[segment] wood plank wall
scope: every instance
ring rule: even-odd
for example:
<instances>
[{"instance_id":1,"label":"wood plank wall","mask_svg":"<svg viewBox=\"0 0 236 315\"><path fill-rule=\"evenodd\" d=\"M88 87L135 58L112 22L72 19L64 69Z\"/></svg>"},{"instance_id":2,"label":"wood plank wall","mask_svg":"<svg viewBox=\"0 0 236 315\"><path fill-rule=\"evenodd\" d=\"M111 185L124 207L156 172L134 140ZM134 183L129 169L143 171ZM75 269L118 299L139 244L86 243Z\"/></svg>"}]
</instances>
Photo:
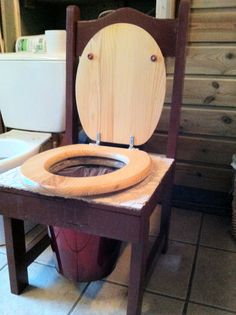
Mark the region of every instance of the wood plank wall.
<instances>
[{"instance_id":1,"label":"wood plank wall","mask_svg":"<svg viewBox=\"0 0 236 315\"><path fill-rule=\"evenodd\" d=\"M14 51L15 42L17 38L17 37L21 36L21 30L20 13L19 0L0 0L0 5L1 21L3 33L4 43L4 51L6 52L10 52Z\"/></svg>"},{"instance_id":2,"label":"wood plank wall","mask_svg":"<svg viewBox=\"0 0 236 315\"><path fill-rule=\"evenodd\" d=\"M177 159L178 159L175 184L190 187L223 192L229 192L232 188L232 170L230 166L232 154L236 152L236 0L192 0L188 49L187 50L187 62L183 103ZM168 72L166 103L165 108L156 132L150 142L146 145L146 149L160 153L164 152L166 144L166 133L168 124L170 101L170 89L172 84L173 66L173 60L167 59L167 74Z\"/></svg>"}]
</instances>

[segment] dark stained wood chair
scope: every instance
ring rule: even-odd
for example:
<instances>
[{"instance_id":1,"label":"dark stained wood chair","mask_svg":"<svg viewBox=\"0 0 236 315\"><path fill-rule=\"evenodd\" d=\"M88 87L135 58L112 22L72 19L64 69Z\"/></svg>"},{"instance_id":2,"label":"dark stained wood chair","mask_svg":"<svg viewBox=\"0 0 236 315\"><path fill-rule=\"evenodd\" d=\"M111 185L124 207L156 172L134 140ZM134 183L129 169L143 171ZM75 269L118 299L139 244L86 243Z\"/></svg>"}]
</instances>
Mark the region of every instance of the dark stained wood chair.
<instances>
[{"instance_id":1,"label":"dark stained wood chair","mask_svg":"<svg viewBox=\"0 0 236 315\"><path fill-rule=\"evenodd\" d=\"M29 219L38 223L76 229L88 233L117 239L131 243L132 253L131 255L127 315L137 315L141 314L143 290L152 269L154 258L162 252L167 250L171 204L172 187L174 174L174 162L166 175L150 197L148 202L136 213L121 206L114 209L111 205L103 205L92 203L88 200L77 199L48 196L37 193L1 185L1 176L0 180L0 211L4 218L11 290L13 294L20 294L28 284L27 266L49 245L47 234L35 244L31 244L30 248L26 248L23 224L23 220ZM189 0L182 0L179 5L178 15L177 19L156 19L129 8L122 8L98 20L90 21L79 21L79 7L69 6L67 12L67 70L66 97L67 101L66 130L63 140L63 145L77 142L78 132L78 115L75 102L75 74L80 56L86 44L93 35L105 26L119 22L135 24L149 32L157 42L160 47L164 57L175 57L175 64L172 99L166 157L175 159L178 133L184 79L185 57L185 50L187 38ZM162 211L160 233L149 254L147 254L149 227L150 217L158 201L162 201Z\"/></svg>"}]
</instances>

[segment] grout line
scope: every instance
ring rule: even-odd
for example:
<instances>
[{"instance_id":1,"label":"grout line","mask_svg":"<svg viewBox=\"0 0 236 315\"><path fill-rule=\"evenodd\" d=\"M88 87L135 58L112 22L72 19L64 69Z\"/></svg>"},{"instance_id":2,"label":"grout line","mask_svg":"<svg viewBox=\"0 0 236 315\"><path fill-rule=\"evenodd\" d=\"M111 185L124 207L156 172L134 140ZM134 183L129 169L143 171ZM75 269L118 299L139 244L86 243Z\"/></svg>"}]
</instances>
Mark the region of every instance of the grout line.
<instances>
[{"instance_id":1,"label":"grout line","mask_svg":"<svg viewBox=\"0 0 236 315\"><path fill-rule=\"evenodd\" d=\"M78 298L73 305L67 315L71 315L74 310L76 306L80 301L85 292L90 284L90 282L89 282L82 291Z\"/></svg>"},{"instance_id":2,"label":"grout line","mask_svg":"<svg viewBox=\"0 0 236 315\"><path fill-rule=\"evenodd\" d=\"M190 300L191 304L192 304L198 305L210 308L217 310L219 310L230 313L231 314L235 314L235 311L231 310L216 306L204 303L195 302Z\"/></svg>"},{"instance_id":3,"label":"grout line","mask_svg":"<svg viewBox=\"0 0 236 315\"><path fill-rule=\"evenodd\" d=\"M183 302L185 302L185 299L170 295L159 292L153 291L149 289L145 289L144 292L147 293L154 295L156 295L164 297L169 298ZM120 286L126 288L128 288L128 285L109 280L105 280L103 279L100 281L107 283Z\"/></svg>"},{"instance_id":4,"label":"grout line","mask_svg":"<svg viewBox=\"0 0 236 315\"><path fill-rule=\"evenodd\" d=\"M197 240L193 242L191 241L180 240L178 239L172 238L168 238L168 240L172 242L173 240L173 242L177 242L183 244L191 245L196 246L197 244ZM156 235L150 235L148 236L152 239L154 239L158 236Z\"/></svg>"},{"instance_id":5,"label":"grout line","mask_svg":"<svg viewBox=\"0 0 236 315\"><path fill-rule=\"evenodd\" d=\"M101 279L100 281L115 285L118 285L125 288L128 288L128 284L125 284L114 281Z\"/></svg>"},{"instance_id":6,"label":"grout line","mask_svg":"<svg viewBox=\"0 0 236 315\"><path fill-rule=\"evenodd\" d=\"M3 265L0 269L1 272L5 267L7 267L8 264L7 263Z\"/></svg>"},{"instance_id":7,"label":"grout line","mask_svg":"<svg viewBox=\"0 0 236 315\"><path fill-rule=\"evenodd\" d=\"M204 214L202 213L201 217L199 230L198 232L197 243L194 257L193 261L192 268L189 281L186 298L183 310L182 315L187 315L188 303L190 299L191 291L193 283L193 280L195 272L196 265L197 259L198 254L200 245L200 240L203 223L203 220Z\"/></svg>"},{"instance_id":8,"label":"grout line","mask_svg":"<svg viewBox=\"0 0 236 315\"><path fill-rule=\"evenodd\" d=\"M235 255L236 251L236 250L225 249L221 248L214 247L202 244L200 244L200 247L206 248L210 249L217 250L229 253L234 253Z\"/></svg>"},{"instance_id":9,"label":"grout line","mask_svg":"<svg viewBox=\"0 0 236 315\"><path fill-rule=\"evenodd\" d=\"M8 264L8 262L7 262L4 264L3 265L0 269L0 271L4 269ZM0 255L2 255L6 256L6 254L4 254L0 253Z\"/></svg>"},{"instance_id":10,"label":"grout line","mask_svg":"<svg viewBox=\"0 0 236 315\"><path fill-rule=\"evenodd\" d=\"M185 299L181 298L180 298L166 294L158 292L156 292L149 290L145 290L145 292L150 294L159 296L168 298L179 301L184 302L185 302Z\"/></svg>"},{"instance_id":11,"label":"grout line","mask_svg":"<svg viewBox=\"0 0 236 315\"><path fill-rule=\"evenodd\" d=\"M200 243L199 246L205 248L217 250L219 250L230 253L236 253L236 250L227 249L216 247L211 246L203 244ZM171 241L175 242L189 245L193 245L195 246L198 244L196 243L186 241L173 239L169 239L169 241Z\"/></svg>"},{"instance_id":12,"label":"grout line","mask_svg":"<svg viewBox=\"0 0 236 315\"><path fill-rule=\"evenodd\" d=\"M197 240L195 243L181 240L177 240L175 239L169 238L169 241L177 242L183 244L191 245L196 246L197 244Z\"/></svg>"},{"instance_id":13,"label":"grout line","mask_svg":"<svg viewBox=\"0 0 236 315\"><path fill-rule=\"evenodd\" d=\"M177 301L184 302L186 301L184 300L186 299L177 297L162 293L153 291L151 290L146 289L145 288L144 293L146 293L158 296L169 298ZM109 280L105 280L104 279L100 280L100 281L114 285L116 285L124 288L128 288L128 286L129 285L123 284Z\"/></svg>"}]
</instances>

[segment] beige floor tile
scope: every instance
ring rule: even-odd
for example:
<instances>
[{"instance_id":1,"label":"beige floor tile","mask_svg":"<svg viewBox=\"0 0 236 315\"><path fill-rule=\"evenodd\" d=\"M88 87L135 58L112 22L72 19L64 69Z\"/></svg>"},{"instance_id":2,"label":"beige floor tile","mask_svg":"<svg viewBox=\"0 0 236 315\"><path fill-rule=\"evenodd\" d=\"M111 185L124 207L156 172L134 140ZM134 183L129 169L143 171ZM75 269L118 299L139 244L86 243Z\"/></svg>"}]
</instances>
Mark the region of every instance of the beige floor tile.
<instances>
[{"instance_id":1,"label":"beige floor tile","mask_svg":"<svg viewBox=\"0 0 236 315\"><path fill-rule=\"evenodd\" d=\"M53 258L53 253L50 246L42 253L42 254L38 256L38 257L35 261L39 263L54 267L55 267L55 262ZM0 246L0 254L6 254L6 247L4 246Z\"/></svg>"},{"instance_id":2,"label":"beige floor tile","mask_svg":"<svg viewBox=\"0 0 236 315\"><path fill-rule=\"evenodd\" d=\"M114 282L119 284L128 285L129 277L130 264L131 250L131 246L127 244L123 244L117 264L114 270L107 278L107 280ZM151 236L150 241L150 249L153 243L153 239Z\"/></svg>"},{"instance_id":3,"label":"beige floor tile","mask_svg":"<svg viewBox=\"0 0 236 315\"><path fill-rule=\"evenodd\" d=\"M195 244L197 243L197 239L200 226L201 217L201 213L192 211L185 210L181 209L173 208L172 211L170 229L170 233L169 238L173 240L182 241L190 243Z\"/></svg>"},{"instance_id":4,"label":"beige floor tile","mask_svg":"<svg viewBox=\"0 0 236 315\"><path fill-rule=\"evenodd\" d=\"M155 268L152 275L149 283L147 289L155 292L165 294L176 297L181 298L185 298L186 296L188 284L192 266L195 250L195 246L171 241L167 255L161 255L158 260ZM130 246L126 246L122 253L122 254L113 273L106 279L119 284L128 284L129 270L130 252Z\"/></svg>"},{"instance_id":5,"label":"beige floor tile","mask_svg":"<svg viewBox=\"0 0 236 315\"><path fill-rule=\"evenodd\" d=\"M219 250L204 248L200 248L199 251L197 260L195 273L193 281L192 292L190 297L191 301L215 306L234 311L236 311L236 253L232 253Z\"/></svg>"},{"instance_id":6,"label":"beige floor tile","mask_svg":"<svg viewBox=\"0 0 236 315\"><path fill-rule=\"evenodd\" d=\"M124 284L127 285L129 280L130 260L131 250L131 246L129 245L124 245L121 249L121 254L118 261L116 266L113 272L107 278L107 280L120 284Z\"/></svg>"},{"instance_id":7,"label":"beige floor tile","mask_svg":"<svg viewBox=\"0 0 236 315\"><path fill-rule=\"evenodd\" d=\"M35 261L39 263L54 267L55 267L55 263L53 255L53 250L52 252L51 246L48 246L43 252L41 255L39 255Z\"/></svg>"},{"instance_id":8,"label":"beige floor tile","mask_svg":"<svg viewBox=\"0 0 236 315\"><path fill-rule=\"evenodd\" d=\"M8 267L0 271L0 298L1 296L0 311L0 315L11 315L15 314L20 315L51 315L55 314L60 315L67 315L70 310L79 297L86 284L82 284L79 286L68 281L58 274L54 268L33 263L29 268L29 281L31 285L30 287L26 289L24 293L18 296L11 294L10 292L8 276Z\"/></svg>"},{"instance_id":9,"label":"beige floor tile","mask_svg":"<svg viewBox=\"0 0 236 315\"><path fill-rule=\"evenodd\" d=\"M191 303L189 303L187 313L187 315L232 315L232 313L230 312L219 310L218 310L214 308L203 306Z\"/></svg>"},{"instance_id":10,"label":"beige floor tile","mask_svg":"<svg viewBox=\"0 0 236 315\"><path fill-rule=\"evenodd\" d=\"M7 258L5 254L1 254L0 252L0 269L2 269L7 263Z\"/></svg>"},{"instance_id":11,"label":"beige floor tile","mask_svg":"<svg viewBox=\"0 0 236 315\"><path fill-rule=\"evenodd\" d=\"M171 240L167 254L161 255L156 265L149 283L146 290L150 290L154 292L165 294L175 297L186 299L187 290L191 272L194 256L195 250L195 246L189 244L185 244L172 241Z\"/></svg>"},{"instance_id":12,"label":"beige floor tile","mask_svg":"<svg viewBox=\"0 0 236 315\"><path fill-rule=\"evenodd\" d=\"M0 253L2 254L6 254L6 246L5 245L1 245L0 248Z\"/></svg>"},{"instance_id":13,"label":"beige floor tile","mask_svg":"<svg viewBox=\"0 0 236 315\"><path fill-rule=\"evenodd\" d=\"M231 219L230 217L226 217L213 215L204 215L203 224L200 243L204 245L216 248L231 250L236 252L236 241L232 238L231 233Z\"/></svg>"},{"instance_id":14,"label":"beige floor tile","mask_svg":"<svg viewBox=\"0 0 236 315\"><path fill-rule=\"evenodd\" d=\"M126 315L127 299L127 288L116 285L103 282L95 282L90 284L83 296L75 308L71 315L81 315L79 314L88 315ZM144 296L142 311L142 314L149 315L160 315L158 314L167 315L177 315L182 313L183 304L182 302L167 298L147 293L145 293Z\"/></svg>"}]
</instances>

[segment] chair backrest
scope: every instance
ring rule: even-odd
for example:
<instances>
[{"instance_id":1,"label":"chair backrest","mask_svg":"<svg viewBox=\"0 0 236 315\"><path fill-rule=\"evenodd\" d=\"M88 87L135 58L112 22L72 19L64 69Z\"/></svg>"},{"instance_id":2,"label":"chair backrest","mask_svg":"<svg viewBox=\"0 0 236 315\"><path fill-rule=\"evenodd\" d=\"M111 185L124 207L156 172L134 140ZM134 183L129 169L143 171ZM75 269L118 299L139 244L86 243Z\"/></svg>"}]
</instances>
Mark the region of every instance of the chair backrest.
<instances>
[{"instance_id":1,"label":"chair backrest","mask_svg":"<svg viewBox=\"0 0 236 315\"><path fill-rule=\"evenodd\" d=\"M68 144L76 142L78 131L78 116L75 98L75 76L79 59L85 47L91 38L100 30L112 24L119 23L127 23L136 25L142 28L152 36L159 46L164 57L175 57L175 66L173 82L172 100L168 136L167 150L166 155L169 157L175 157L178 131L180 120L180 114L184 79L185 57L185 51L187 38L188 16L190 4L188 0L182 0L179 5L178 16L176 19L157 19L146 15L140 12L130 8L121 8L102 18L96 20L86 21L80 21L80 12L78 7L70 5L67 9L67 44L66 81L66 129L63 144Z\"/></svg>"}]
</instances>

